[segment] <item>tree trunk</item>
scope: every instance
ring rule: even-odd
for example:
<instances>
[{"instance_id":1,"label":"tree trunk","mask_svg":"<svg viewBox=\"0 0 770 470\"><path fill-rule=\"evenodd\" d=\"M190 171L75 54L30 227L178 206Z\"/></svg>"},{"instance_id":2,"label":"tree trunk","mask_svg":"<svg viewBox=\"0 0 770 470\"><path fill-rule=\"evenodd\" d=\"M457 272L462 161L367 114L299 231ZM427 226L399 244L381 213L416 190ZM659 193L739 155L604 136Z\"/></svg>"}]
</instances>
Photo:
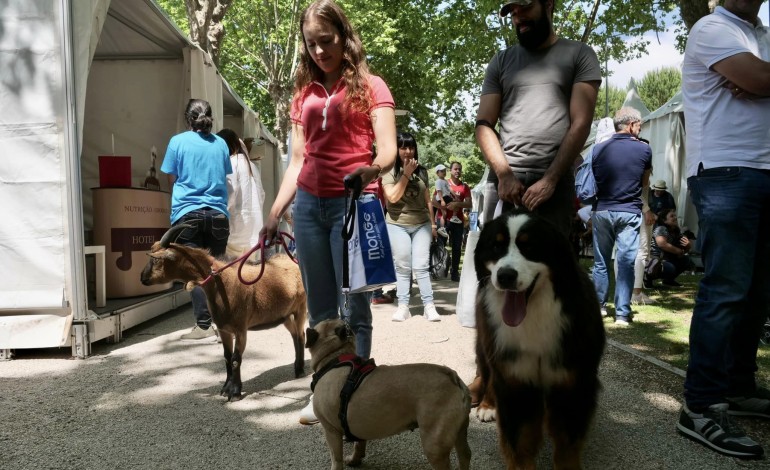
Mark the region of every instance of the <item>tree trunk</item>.
<instances>
[{"instance_id":1,"label":"tree trunk","mask_svg":"<svg viewBox=\"0 0 770 470\"><path fill-rule=\"evenodd\" d=\"M222 22L222 20L226 12L234 0L185 0L187 15L190 31L191 41L209 54L217 67L219 64L220 46L223 40L225 32Z\"/></svg>"},{"instance_id":2,"label":"tree trunk","mask_svg":"<svg viewBox=\"0 0 770 470\"><path fill-rule=\"evenodd\" d=\"M711 13L716 6L717 2L716 0L679 0L680 12L682 18L688 30L689 31L696 22L701 18Z\"/></svg>"}]
</instances>

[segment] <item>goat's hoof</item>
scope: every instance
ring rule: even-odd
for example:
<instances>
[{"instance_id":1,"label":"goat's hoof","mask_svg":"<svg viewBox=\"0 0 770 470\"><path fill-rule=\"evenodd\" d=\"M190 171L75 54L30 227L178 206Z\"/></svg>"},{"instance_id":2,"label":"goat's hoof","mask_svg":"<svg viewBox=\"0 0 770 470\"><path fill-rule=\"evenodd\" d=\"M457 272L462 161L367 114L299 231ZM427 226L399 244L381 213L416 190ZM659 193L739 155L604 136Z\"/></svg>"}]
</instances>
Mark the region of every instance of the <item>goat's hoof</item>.
<instances>
[{"instance_id":1,"label":"goat's hoof","mask_svg":"<svg viewBox=\"0 0 770 470\"><path fill-rule=\"evenodd\" d=\"M242 398L241 391L241 385L237 385L231 382L226 382L221 391L220 392L220 396L226 396L228 402L234 400L239 400Z\"/></svg>"}]
</instances>

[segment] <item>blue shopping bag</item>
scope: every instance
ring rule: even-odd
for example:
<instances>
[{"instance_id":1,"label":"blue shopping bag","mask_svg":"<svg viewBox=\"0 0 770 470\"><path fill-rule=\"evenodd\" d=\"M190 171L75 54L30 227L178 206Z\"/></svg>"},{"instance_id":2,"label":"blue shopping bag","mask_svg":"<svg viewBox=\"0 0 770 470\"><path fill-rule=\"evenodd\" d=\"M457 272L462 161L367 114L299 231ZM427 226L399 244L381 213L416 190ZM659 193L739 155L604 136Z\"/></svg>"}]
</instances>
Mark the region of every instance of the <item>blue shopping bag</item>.
<instances>
[{"instance_id":1,"label":"blue shopping bag","mask_svg":"<svg viewBox=\"0 0 770 470\"><path fill-rule=\"evenodd\" d=\"M356 197L361 192L354 189L348 200L348 210L344 221L342 238L345 244L343 248L343 281L342 290L346 293L355 293L371 291L396 281L394 264L383 210L380 202L374 194L366 194Z\"/></svg>"}]
</instances>

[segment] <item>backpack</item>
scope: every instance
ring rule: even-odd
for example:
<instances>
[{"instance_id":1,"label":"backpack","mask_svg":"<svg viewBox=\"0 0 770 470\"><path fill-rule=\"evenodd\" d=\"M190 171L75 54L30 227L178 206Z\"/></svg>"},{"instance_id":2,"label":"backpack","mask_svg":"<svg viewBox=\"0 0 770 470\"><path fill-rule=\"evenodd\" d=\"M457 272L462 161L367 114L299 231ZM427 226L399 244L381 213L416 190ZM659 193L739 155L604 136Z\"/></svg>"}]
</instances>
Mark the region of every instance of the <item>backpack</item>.
<instances>
[{"instance_id":1,"label":"backpack","mask_svg":"<svg viewBox=\"0 0 770 470\"><path fill-rule=\"evenodd\" d=\"M437 280L446 278L448 275L450 267L450 259L449 254L445 246L444 242L440 240L436 240L431 243L430 248L430 262L429 271L432 279Z\"/></svg>"},{"instance_id":2,"label":"backpack","mask_svg":"<svg viewBox=\"0 0 770 470\"><path fill-rule=\"evenodd\" d=\"M582 204L590 204L596 201L597 187L592 165L593 165L593 151L595 147L592 147L587 153L583 161L577 168L575 176L575 188L576 194Z\"/></svg>"}]
</instances>

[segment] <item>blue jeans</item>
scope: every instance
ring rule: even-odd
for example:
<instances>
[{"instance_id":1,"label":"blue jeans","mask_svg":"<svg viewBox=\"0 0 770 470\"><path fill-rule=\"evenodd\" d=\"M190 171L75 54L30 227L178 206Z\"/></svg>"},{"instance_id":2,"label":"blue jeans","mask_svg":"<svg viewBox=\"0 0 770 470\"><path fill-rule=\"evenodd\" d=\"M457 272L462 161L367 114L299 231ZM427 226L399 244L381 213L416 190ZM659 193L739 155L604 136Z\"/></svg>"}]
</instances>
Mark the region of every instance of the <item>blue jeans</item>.
<instances>
[{"instance_id":1,"label":"blue jeans","mask_svg":"<svg viewBox=\"0 0 770 470\"><path fill-rule=\"evenodd\" d=\"M399 305L409 305L409 294L412 271L419 287L423 305L433 304L434 300L429 271L430 257L430 245L432 237L432 231L430 223L413 226L405 226L388 223L387 228L393 254L397 281L397 296Z\"/></svg>"},{"instance_id":2,"label":"blue jeans","mask_svg":"<svg viewBox=\"0 0 770 470\"><path fill-rule=\"evenodd\" d=\"M174 225L186 224L193 226L184 230L177 239L175 243L201 248L208 249L213 257L224 256L229 236L229 220L225 214L210 207L191 211L181 217ZM191 299L195 319L198 326L205 330L210 328L212 320L208 307L205 292L201 287L195 287L191 292Z\"/></svg>"},{"instance_id":3,"label":"blue jeans","mask_svg":"<svg viewBox=\"0 0 770 470\"><path fill-rule=\"evenodd\" d=\"M767 317L770 303L770 172L739 167L724 167L705 170L687 180L699 219L699 240L705 272L699 286L690 329L690 356L685 383L685 399L690 408L700 408L725 401L725 397L740 395L755 390L756 357L762 325Z\"/></svg>"},{"instance_id":4,"label":"blue jeans","mask_svg":"<svg viewBox=\"0 0 770 470\"><path fill-rule=\"evenodd\" d=\"M596 211L592 215L594 254L593 280L599 302L603 305L607 303L609 286L608 266L612 259L613 246L617 246L616 252L617 268L614 300L616 311L616 318L628 320L631 316L630 300L634 283L634 266L638 248L641 220L641 215L627 212L611 211Z\"/></svg>"},{"instance_id":5,"label":"blue jeans","mask_svg":"<svg viewBox=\"0 0 770 470\"><path fill-rule=\"evenodd\" d=\"M348 321L356 336L356 350L358 355L364 358L369 358L371 352L372 332L372 316L370 306L371 293L348 294L347 309L342 291L342 256L344 243L342 237L343 220L345 213L345 198L319 198L298 188L294 206L294 229L299 265L308 301L310 328L324 320L340 318L340 313ZM364 195L363 198L375 198L375 195Z\"/></svg>"}]
</instances>

